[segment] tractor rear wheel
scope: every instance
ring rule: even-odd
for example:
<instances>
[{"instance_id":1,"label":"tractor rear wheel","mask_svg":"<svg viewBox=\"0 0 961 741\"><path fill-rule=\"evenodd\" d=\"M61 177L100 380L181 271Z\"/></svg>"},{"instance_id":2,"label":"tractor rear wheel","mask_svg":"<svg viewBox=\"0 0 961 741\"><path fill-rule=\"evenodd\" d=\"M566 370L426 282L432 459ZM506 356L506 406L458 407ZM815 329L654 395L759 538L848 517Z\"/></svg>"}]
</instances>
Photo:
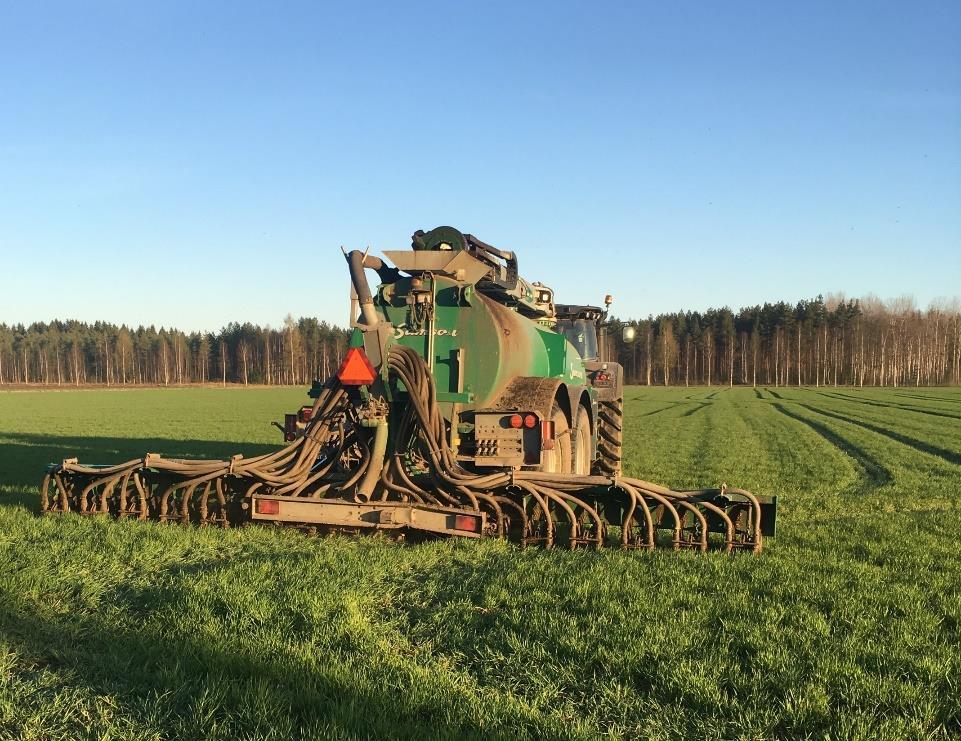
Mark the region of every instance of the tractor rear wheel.
<instances>
[{"instance_id":1,"label":"tractor rear wheel","mask_svg":"<svg viewBox=\"0 0 961 741\"><path fill-rule=\"evenodd\" d=\"M593 458L592 438L589 412L582 406L578 406L575 421L575 426L573 432L573 473L580 475L590 475Z\"/></svg>"},{"instance_id":2,"label":"tractor rear wheel","mask_svg":"<svg viewBox=\"0 0 961 741\"><path fill-rule=\"evenodd\" d=\"M550 473L570 473L572 464L572 453L571 428L566 415L561 407L555 402L552 407L551 418L554 428L554 448L542 451L541 458L541 465L539 470Z\"/></svg>"},{"instance_id":3,"label":"tractor rear wheel","mask_svg":"<svg viewBox=\"0 0 961 741\"><path fill-rule=\"evenodd\" d=\"M623 397L599 403L598 426L598 454L594 468L595 474L609 476L620 476L622 466L623 414Z\"/></svg>"}]
</instances>

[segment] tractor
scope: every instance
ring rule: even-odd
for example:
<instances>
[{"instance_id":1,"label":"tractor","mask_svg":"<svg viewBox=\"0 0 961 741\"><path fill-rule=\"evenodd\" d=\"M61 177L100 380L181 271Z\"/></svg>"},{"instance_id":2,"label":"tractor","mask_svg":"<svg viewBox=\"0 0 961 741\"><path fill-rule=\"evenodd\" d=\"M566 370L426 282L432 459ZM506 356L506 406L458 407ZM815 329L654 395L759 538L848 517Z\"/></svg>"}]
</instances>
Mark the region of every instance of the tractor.
<instances>
[{"instance_id":1,"label":"tractor","mask_svg":"<svg viewBox=\"0 0 961 741\"><path fill-rule=\"evenodd\" d=\"M727 486L682 492L622 474L623 368L606 358L604 325L612 299L606 296L604 306L556 304L550 287L521 278L515 253L493 247L471 235L447 226L414 233L410 250L384 251L385 260L357 250L345 253L351 288L351 338L341 365L331 378L315 381L308 395L314 400L280 424L286 445L272 454L226 460L169 459L155 453L117 465L89 466L70 458L47 468L40 503L44 512L77 512L224 526L264 521L295 526L314 532L388 532L400 537L503 537L525 545L639 549L658 547L761 551L763 536L773 535L777 500ZM379 277L375 289L367 279L371 271Z\"/></svg>"}]
</instances>

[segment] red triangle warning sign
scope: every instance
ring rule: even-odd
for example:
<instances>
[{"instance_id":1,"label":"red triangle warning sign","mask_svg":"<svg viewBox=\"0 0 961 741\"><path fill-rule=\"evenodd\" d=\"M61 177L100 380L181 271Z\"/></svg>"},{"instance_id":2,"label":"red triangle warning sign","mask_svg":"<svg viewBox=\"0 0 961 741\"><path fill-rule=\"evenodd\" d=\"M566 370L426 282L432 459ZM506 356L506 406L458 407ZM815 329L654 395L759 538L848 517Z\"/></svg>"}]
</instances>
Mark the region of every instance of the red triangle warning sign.
<instances>
[{"instance_id":1,"label":"red triangle warning sign","mask_svg":"<svg viewBox=\"0 0 961 741\"><path fill-rule=\"evenodd\" d=\"M342 384L354 386L368 385L374 382L377 376L374 369L362 348L354 347L349 349L338 371L338 377Z\"/></svg>"}]
</instances>

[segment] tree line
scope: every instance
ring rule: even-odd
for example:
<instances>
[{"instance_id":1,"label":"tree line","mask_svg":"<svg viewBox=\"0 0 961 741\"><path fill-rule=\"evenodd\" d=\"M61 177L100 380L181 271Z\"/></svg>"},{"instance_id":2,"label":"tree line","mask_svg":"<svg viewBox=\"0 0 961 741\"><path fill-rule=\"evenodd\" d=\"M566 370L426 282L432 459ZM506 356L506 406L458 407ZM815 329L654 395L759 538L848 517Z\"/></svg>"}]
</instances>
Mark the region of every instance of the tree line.
<instances>
[{"instance_id":1,"label":"tree line","mask_svg":"<svg viewBox=\"0 0 961 741\"><path fill-rule=\"evenodd\" d=\"M860 385L887 386L961 384L961 304L956 300L920 310L908 298L889 301L819 297L792 304L781 302L741 308L737 313L728 308L666 313L640 320L611 320L605 334L605 358L622 363L629 383L675 385L707 384L798 385ZM213 383L303 385L334 373L347 347L348 331L315 318L288 318L277 328L231 323L217 332L185 332L175 329L66 321L0 326L0 384L103 385ZM634 328L634 340L626 343L622 333L625 326Z\"/></svg>"},{"instance_id":2,"label":"tree line","mask_svg":"<svg viewBox=\"0 0 961 741\"><path fill-rule=\"evenodd\" d=\"M660 314L643 320L611 321L607 337L606 356L623 364L628 382L652 385L726 384L828 386L832 385L887 386L961 384L961 303L956 299L919 310L908 297L884 302L874 297L846 300L842 296L820 297L792 304L780 302L741 308L737 313L728 308ZM634 328L634 341L625 343L621 332L626 325Z\"/></svg>"},{"instance_id":3,"label":"tree line","mask_svg":"<svg viewBox=\"0 0 961 741\"><path fill-rule=\"evenodd\" d=\"M132 384L169 385L196 383L304 385L314 378L325 378L334 371L346 349L348 336L345 330L314 318L293 319L289 314L280 328L262 327L249 323L231 323L217 332L185 332L170 328L140 327L134 328L102 322L56 321L25 326L0 324L0 384L86 385L97 384L116 386Z\"/></svg>"}]
</instances>

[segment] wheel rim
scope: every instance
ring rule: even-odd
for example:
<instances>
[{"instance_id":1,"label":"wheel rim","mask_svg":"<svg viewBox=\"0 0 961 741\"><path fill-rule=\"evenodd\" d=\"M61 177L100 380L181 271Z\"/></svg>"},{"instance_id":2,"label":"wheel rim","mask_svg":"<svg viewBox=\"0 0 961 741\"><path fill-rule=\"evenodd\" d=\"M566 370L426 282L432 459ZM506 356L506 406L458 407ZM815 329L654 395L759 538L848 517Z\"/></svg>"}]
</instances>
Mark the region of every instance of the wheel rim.
<instances>
[{"instance_id":1,"label":"wheel rim","mask_svg":"<svg viewBox=\"0 0 961 741\"><path fill-rule=\"evenodd\" d=\"M551 473L570 473L572 460L571 452L571 439L570 428L565 414L558 406L552 410L552 419L555 431L555 443L552 449L542 451L542 460L540 470Z\"/></svg>"},{"instance_id":2,"label":"wheel rim","mask_svg":"<svg viewBox=\"0 0 961 741\"><path fill-rule=\"evenodd\" d=\"M576 426L574 433L574 473L580 475L589 475L592 461L591 449L592 443L589 418L586 410L581 407L578 411Z\"/></svg>"}]
</instances>

